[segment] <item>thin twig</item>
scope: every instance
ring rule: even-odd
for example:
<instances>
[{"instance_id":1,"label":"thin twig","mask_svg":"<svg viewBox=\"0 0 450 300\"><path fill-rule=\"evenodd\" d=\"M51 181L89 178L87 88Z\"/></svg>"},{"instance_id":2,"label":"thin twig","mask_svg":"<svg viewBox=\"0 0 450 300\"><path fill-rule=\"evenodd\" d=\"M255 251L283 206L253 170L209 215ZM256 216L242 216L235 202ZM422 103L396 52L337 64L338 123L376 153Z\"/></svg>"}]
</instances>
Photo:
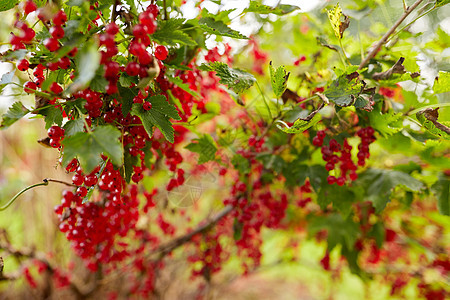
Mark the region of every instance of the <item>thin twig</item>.
<instances>
[{"instance_id":1,"label":"thin twig","mask_svg":"<svg viewBox=\"0 0 450 300\"><path fill-rule=\"evenodd\" d=\"M63 184L68 186L77 187L78 187L77 185L67 182L55 179L52 179L49 178L42 180L45 181L57 183Z\"/></svg>"},{"instance_id":2,"label":"thin twig","mask_svg":"<svg viewBox=\"0 0 450 300\"><path fill-rule=\"evenodd\" d=\"M358 68L361 69L376 55L378 51L382 46L382 45L386 43L390 35L394 33L397 28L406 18L413 10L423 2L423 0L417 0L414 4L407 8L403 14L395 23L378 42L368 55L361 63Z\"/></svg>"},{"instance_id":3,"label":"thin twig","mask_svg":"<svg viewBox=\"0 0 450 300\"><path fill-rule=\"evenodd\" d=\"M233 211L234 207L229 205L222 210L213 218L206 223L198 226L196 229L190 232L171 241L164 245L161 245L154 253L160 253L160 258L161 258L173 251L175 249L190 241L196 234L203 233L209 230L213 226L226 216Z\"/></svg>"}]
</instances>

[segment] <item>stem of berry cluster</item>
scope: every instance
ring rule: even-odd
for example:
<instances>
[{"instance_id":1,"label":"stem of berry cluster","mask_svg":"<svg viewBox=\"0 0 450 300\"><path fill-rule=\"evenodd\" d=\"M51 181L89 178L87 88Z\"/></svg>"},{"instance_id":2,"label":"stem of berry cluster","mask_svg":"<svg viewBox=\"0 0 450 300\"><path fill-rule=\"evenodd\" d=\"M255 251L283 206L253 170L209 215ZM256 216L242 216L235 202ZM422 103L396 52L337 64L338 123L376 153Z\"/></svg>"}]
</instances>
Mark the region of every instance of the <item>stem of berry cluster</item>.
<instances>
[{"instance_id":1,"label":"stem of berry cluster","mask_svg":"<svg viewBox=\"0 0 450 300\"><path fill-rule=\"evenodd\" d=\"M390 36L394 33L397 28L406 18L413 10L423 2L423 0L417 0L416 2L406 9L402 16L398 19L395 23L385 34L378 42L375 46L361 63L358 68L361 69L376 55L378 51L382 46L382 45L386 43L389 37Z\"/></svg>"}]
</instances>

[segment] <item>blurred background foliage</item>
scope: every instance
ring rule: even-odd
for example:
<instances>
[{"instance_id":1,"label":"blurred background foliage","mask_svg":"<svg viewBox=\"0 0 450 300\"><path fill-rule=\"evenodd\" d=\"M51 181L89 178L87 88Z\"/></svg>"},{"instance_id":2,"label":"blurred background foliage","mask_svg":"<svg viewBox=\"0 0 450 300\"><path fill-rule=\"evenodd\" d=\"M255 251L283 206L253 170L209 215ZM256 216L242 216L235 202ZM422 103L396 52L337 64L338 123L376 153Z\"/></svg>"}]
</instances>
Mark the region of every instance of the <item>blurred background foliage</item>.
<instances>
[{"instance_id":1,"label":"blurred background foliage","mask_svg":"<svg viewBox=\"0 0 450 300\"><path fill-rule=\"evenodd\" d=\"M326 243L306 239L308 233L301 226L295 229L264 231L263 261L259 269L245 277L238 277L241 268L237 259L232 257L218 277L213 293L217 299L412 299L419 297L414 281L409 283L403 296L391 296L389 278L385 276L389 270L378 270L371 280L363 280L350 272L340 260L339 248L331 252L331 264L341 271L324 271L319 262L326 252ZM332 77L329 61L338 62L337 67L342 67L338 53L322 46L319 42L336 45L324 8L333 6L337 1L316 1L316 6L306 13L296 13L282 17L249 15L234 19L233 28L251 28L262 51L267 54L267 60L258 62L248 58L251 47L229 41L239 48L234 57L236 65L244 69L255 70L255 65L263 71L257 78L266 94L271 93L268 78L268 60L273 60L274 66L285 65L291 73L288 87L303 97L310 97L312 88L325 86ZM450 102L449 93L433 94L431 88L438 71L450 71L450 6L445 6L426 15L392 39L392 46L382 49L378 56L381 62L406 57L405 66L408 72L422 72L420 83L404 82L392 104L397 111L404 112L426 105ZM82 278L86 271L70 251L70 245L58 230L53 207L59 203L63 186L52 184L26 192L9 210L0 213L0 228L7 231L11 244L17 247L31 247L47 254L61 266ZM58 151L38 145L37 140L46 136L42 119L23 120L4 131L0 131L0 203L5 203L22 188L47 178L55 178L70 181L70 177L58 165ZM342 44L352 63L357 64L373 43L388 30L403 12L403 2L398 0L339 1L344 13L351 17L350 25L345 33ZM450 168L449 157L436 157L433 153L444 153L449 143L426 147L421 143L400 132L393 138L381 138L373 145L370 165L381 168L399 164L413 166L425 163L421 179L433 182L436 178L434 170ZM380 216L403 230L410 230L418 240L426 240L433 245L449 250L450 230L448 218L436 213L435 200L430 198L420 203L414 203L409 207L397 201L391 205ZM178 219L179 227L193 226L215 205L221 202L221 191L211 170L211 179L204 176L194 180L204 180L200 201L186 208L186 215L193 218ZM166 299L172 299L196 290L189 278L189 266L176 258L161 277L167 284ZM16 282L0 282L0 299L32 298L37 296L22 279ZM12 11L0 12L0 52L4 50L14 17ZM30 106L35 102L30 96L17 95L15 90L6 89L4 94L15 96L0 96L0 109L5 110L17 97ZM250 102L249 107L264 115L267 111L262 101L253 101L261 96L254 87L244 98ZM412 244L418 269L421 255L431 255L419 242L410 239L403 242ZM148 190L166 180L167 175L162 173L146 182ZM428 274L430 283L437 281L449 288L448 279L436 274ZM440 109L440 120L450 120L450 106ZM9 259L4 269L13 270L20 265ZM304 54L305 61L294 67L294 62ZM288 217L295 221L299 216L293 211ZM174 253L175 258L184 254L181 249ZM10 67L2 62L1 73ZM422 10L432 9L433 2ZM204 5L215 6L206 0Z\"/></svg>"}]
</instances>

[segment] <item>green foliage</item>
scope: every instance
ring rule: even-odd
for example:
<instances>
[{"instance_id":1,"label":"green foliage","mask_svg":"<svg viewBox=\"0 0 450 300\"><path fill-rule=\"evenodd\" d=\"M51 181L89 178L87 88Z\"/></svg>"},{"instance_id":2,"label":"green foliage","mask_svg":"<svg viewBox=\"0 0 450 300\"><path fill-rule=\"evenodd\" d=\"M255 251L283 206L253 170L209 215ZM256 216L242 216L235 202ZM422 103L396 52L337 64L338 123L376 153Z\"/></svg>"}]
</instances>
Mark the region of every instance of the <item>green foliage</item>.
<instances>
[{"instance_id":1,"label":"green foliage","mask_svg":"<svg viewBox=\"0 0 450 300\"><path fill-rule=\"evenodd\" d=\"M292 5L290 5L280 4L275 7L273 7L266 5L262 4L258 1L252 1L254 0L250 1L249 7L244 10L245 13L251 12L259 14L268 14L270 13L278 15L284 15L299 9L299 7Z\"/></svg>"},{"instance_id":2,"label":"green foliage","mask_svg":"<svg viewBox=\"0 0 450 300\"><path fill-rule=\"evenodd\" d=\"M17 0L4 0L0 1L0 12L8 10L12 8L17 5L19 1Z\"/></svg>"},{"instance_id":3,"label":"green foliage","mask_svg":"<svg viewBox=\"0 0 450 300\"><path fill-rule=\"evenodd\" d=\"M295 121L293 125L289 127L288 125L283 122L278 122L277 127L281 130L286 133L300 133L310 128L319 122L322 118L319 114L314 114L312 118L310 119L302 119L300 118ZM280 124L284 124L281 127Z\"/></svg>"},{"instance_id":4,"label":"green foliage","mask_svg":"<svg viewBox=\"0 0 450 300\"><path fill-rule=\"evenodd\" d=\"M442 174L439 178L438 180L431 188L438 200L438 208L440 213L444 215L450 216L450 179L449 177Z\"/></svg>"},{"instance_id":5,"label":"green foliage","mask_svg":"<svg viewBox=\"0 0 450 300\"><path fill-rule=\"evenodd\" d=\"M436 0L435 7L440 7L450 3L450 0Z\"/></svg>"},{"instance_id":6,"label":"green foliage","mask_svg":"<svg viewBox=\"0 0 450 300\"><path fill-rule=\"evenodd\" d=\"M401 113L396 113L392 110L387 111L389 112L383 113L381 111L381 104L378 104L372 112L368 113L368 118L369 116L371 126L385 137L389 136L395 133L400 131L402 128L402 124L401 120L402 116Z\"/></svg>"},{"instance_id":7,"label":"green foliage","mask_svg":"<svg viewBox=\"0 0 450 300\"><path fill-rule=\"evenodd\" d=\"M170 104L163 95L157 95L155 96L151 96L145 100L151 102L152 106L150 110L146 111L141 104L133 104L131 112L134 115L138 116L142 121L143 125L150 137L153 133L153 126L155 126L162 132L164 136L169 142L174 143L174 130L172 125L169 119L179 120L181 119L174 105Z\"/></svg>"},{"instance_id":8,"label":"green foliage","mask_svg":"<svg viewBox=\"0 0 450 300\"><path fill-rule=\"evenodd\" d=\"M441 123L437 121L439 115L438 114L438 109L433 110L431 109L426 109L415 114L419 122L432 134L441 138L448 140L450 140L450 128Z\"/></svg>"},{"instance_id":9,"label":"green foliage","mask_svg":"<svg viewBox=\"0 0 450 300\"><path fill-rule=\"evenodd\" d=\"M13 104L3 116L2 118L2 122L0 126L1 129L4 129L10 126L17 121L23 117L28 113L31 112L19 101L18 101L14 103Z\"/></svg>"},{"instance_id":10,"label":"green foliage","mask_svg":"<svg viewBox=\"0 0 450 300\"><path fill-rule=\"evenodd\" d=\"M207 18L201 18L199 21L199 26L206 32L210 34L213 34L221 36L225 36L233 38L242 39L248 39L247 37L232 29L227 26L223 21L219 20L214 20L216 19L209 17L205 17Z\"/></svg>"},{"instance_id":11,"label":"green foliage","mask_svg":"<svg viewBox=\"0 0 450 300\"><path fill-rule=\"evenodd\" d=\"M76 77L74 81L68 88L68 92L71 93L86 88L95 76L97 70L100 65L101 54L98 50L98 46L93 42L87 42L82 49L78 52L75 60L77 68L77 73Z\"/></svg>"},{"instance_id":12,"label":"green foliage","mask_svg":"<svg viewBox=\"0 0 450 300\"><path fill-rule=\"evenodd\" d=\"M325 216L316 216L309 220L308 231L310 235L312 235L323 229L327 230L328 234L327 244L328 246L328 251L330 251L336 247L336 246L341 245L348 249L353 249L355 243L359 234L359 230L358 225L352 221L350 217L344 218L339 213L335 213Z\"/></svg>"},{"instance_id":13,"label":"green foliage","mask_svg":"<svg viewBox=\"0 0 450 300\"><path fill-rule=\"evenodd\" d=\"M82 132L84 127L84 121L82 118L78 118L76 119L67 121L64 125L65 135L65 137L69 137L79 132Z\"/></svg>"},{"instance_id":14,"label":"green foliage","mask_svg":"<svg viewBox=\"0 0 450 300\"><path fill-rule=\"evenodd\" d=\"M348 27L348 23L347 18L343 23L341 20L342 16L346 16L342 13L342 10L338 3L332 10L328 10L327 13L335 35L338 39L341 39L343 35L344 30Z\"/></svg>"},{"instance_id":15,"label":"green foliage","mask_svg":"<svg viewBox=\"0 0 450 300\"><path fill-rule=\"evenodd\" d=\"M54 124L61 126L63 121L63 115L61 109L57 108L54 106L50 106L50 107L43 109L39 111L40 114L45 116L45 124L46 122L45 128L47 129L51 127Z\"/></svg>"},{"instance_id":16,"label":"green foliage","mask_svg":"<svg viewBox=\"0 0 450 300\"><path fill-rule=\"evenodd\" d=\"M280 98L286 89L287 87L287 83L290 73L287 73L285 68L286 67L282 66L279 67L275 70L272 65L272 62L270 62L269 66L271 81L273 91L276 97L276 98Z\"/></svg>"},{"instance_id":17,"label":"green foliage","mask_svg":"<svg viewBox=\"0 0 450 300\"><path fill-rule=\"evenodd\" d=\"M350 213L352 209L352 205L356 200L355 196L355 192L351 189L345 186L341 187L337 185L327 185L322 188L318 194L317 202L320 206L322 210L326 210L327 206L331 203L336 210L337 210L341 213L343 217L347 217Z\"/></svg>"},{"instance_id":18,"label":"green foliage","mask_svg":"<svg viewBox=\"0 0 450 300\"><path fill-rule=\"evenodd\" d=\"M435 80L433 87L433 91L436 93L443 93L450 92L450 73L448 72L440 71L438 76Z\"/></svg>"},{"instance_id":19,"label":"green foliage","mask_svg":"<svg viewBox=\"0 0 450 300\"><path fill-rule=\"evenodd\" d=\"M97 127L92 132L79 132L63 140L64 151L62 163L65 167L74 157L78 158L81 166L86 174L88 174L101 162L100 154L104 154L108 156L115 165L120 166L123 164L123 148L119 139L121 135L120 131L115 127L107 125Z\"/></svg>"},{"instance_id":20,"label":"green foliage","mask_svg":"<svg viewBox=\"0 0 450 300\"><path fill-rule=\"evenodd\" d=\"M198 164L202 164L204 163L215 159L215 155L217 151L217 147L215 145L214 141L210 135L203 135L202 137L198 139L193 139L194 143L191 143L184 148L186 148L191 151L199 154Z\"/></svg>"},{"instance_id":21,"label":"green foliage","mask_svg":"<svg viewBox=\"0 0 450 300\"><path fill-rule=\"evenodd\" d=\"M396 186L403 186L408 189L406 190L418 192L425 188L424 184L420 181L405 173L398 171L375 169L370 169L363 173L362 173L358 181L364 189L365 193L367 199L372 202L377 212L378 213L382 211L390 200L391 193Z\"/></svg>"},{"instance_id":22,"label":"green foliage","mask_svg":"<svg viewBox=\"0 0 450 300\"><path fill-rule=\"evenodd\" d=\"M182 18L173 18L168 20L162 21L159 24L158 30L152 35L153 39L160 44L165 45L175 45L173 44L188 45L195 46L196 42L187 34L181 30L181 27L186 20Z\"/></svg>"},{"instance_id":23,"label":"green foliage","mask_svg":"<svg viewBox=\"0 0 450 300\"><path fill-rule=\"evenodd\" d=\"M7 85L11 83L14 77L15 71L15 69L13 69L13 70L6 73L2 75L1 79L0 80L0 93L2 92L3 88Z\"/></svg>"},{"instance_id":24,"label":"green foliage","mask_svg":"<svg viewBox=\"0 0 450 300\"><path fill-rule=\"evenodd\" d=\"M361 93L363 91L364 85L358 78L359 74L358 72L352 72L354 73L340 75L337 79L332 82L324 92L324 94L329 100L333 102L337 105L341 107L346 107L354 104L357 98Z\"/></svg>"},{"instance_id":25,"label":"green foliage","mask_svg":"<svg viewBox=\"0 0 450 300\"><path fill-rule=\"evenodd\" d=\"M234 68L230 68L226 63L220 62L215 62L208 64L202 64L199 69L206 71L215 71L217 76L220 78L220 83L227 85L227 87L231 89L237 93L241 93L252 86L256 80L253 75L249 73L239 69Z\"/></svg>"}]
</instances>

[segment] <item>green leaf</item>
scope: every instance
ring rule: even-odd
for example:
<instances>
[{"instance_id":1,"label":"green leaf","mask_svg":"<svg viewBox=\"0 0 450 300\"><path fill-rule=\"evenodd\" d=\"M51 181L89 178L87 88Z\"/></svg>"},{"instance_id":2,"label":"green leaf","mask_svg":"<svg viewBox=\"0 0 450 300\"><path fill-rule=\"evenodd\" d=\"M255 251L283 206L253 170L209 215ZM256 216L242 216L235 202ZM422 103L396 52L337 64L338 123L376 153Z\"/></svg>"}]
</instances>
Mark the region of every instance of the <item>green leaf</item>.
<instances>
[{"instance_id":1,"label":"green leaf","mask_svg":"<svg viewBox=\"0 0 450 300\"><path fill-rule=\"evenodd\" d=\"M344 247L348 249L353 249L355 243L360 233L359 229L359 225L355 223L349 218L344 219L339 213L334 213L326 216L315 216L310 218L308 224L308 231L310 236L313 235L319 231L325 229L328 231L328 250L330 251L338 245L342 245Z\"/></svg>"},{"instance_id":2,"label":"green leaf","mask_svg":"<svg viewBox=\"0 0 450 300\"><path fill-rule=\"evenodd\" d=\"M30 111L19 101L14 103L13 104L3 116L2 121L0 128L3 129L7 128L30 112Z\"/></svg>"},{"instance_id":3,"label":"green leaf","mask_svg":"<svg viewBox=\"0 0 450 300\"><path fill-rule=\"evenodd\" d=\"M100 92L101 93L105 93L106 91L106 87L108 83L108 82L104 76L98 75L96 75L91 81L89 85L90 88L94 91Z\"/></svg>"},{"instance_id":4,"label":"green leaf","mask_svg":"<svg viewBox=\"0 0 450 300\"><path fill-rule=\"evenodd\" d=\"M431 189L436 196L438 200L438 205L437 205L440 213L444 215L450 216L450 177L443 175L441 175L438 180L431 188Z\"/></svg>"},{"instance_id":5,"label":"green leaf","mask_svg":"<svg viewBox=\"0 0 450 300\"><path fill-rule=\"evenodd\" d=\"M287 187L302 186L308 176L308 166L303 164L302 165L300 160L294 160L294 161L290 163L286 163L282 171L284 177L285 177L286 181L285 183Z\"/></svg>"},{"instance_id":6,"label":"green leaf","mask_svg":"<svg viewBox=\"0 0 450 300\"><path fill-rule=\"evenodd\" d=\"M136 166L138 162L138 160L137 156L132 156L128 150L130 148L126 148L124 152L124 167L125 181L130 184L130 180L133 172L133 166Z\"/></svg>"},{"instance_id":7,"label":"green leaf","mask_svg":"<svg viewBox=\"0 0 450 300\"><path fill-rule=\"evenodd\" d=\"M286 67L282 66L279 67L275 70L272 65L271 61L269 65L272 88L276 97L276 98L280 98L286 89L287 87L287 81L289 77L290 73L287 73L285 68Z\"/></svg>"},{"instance_id":8,"label":"green leaf","mask_svg":"<svg viewBox=\"0 0 450 300\"><path fill-rule=\"evenodd\" d=\"M72 84L68 88L68 92L72 93L76 91L81 90L87 87L96 74L96 72L100 64L101 55L96 44L92 42L88 42L77 54L75 61L77 72L76 78Z\"/></svg>"},{"instance_id":9,"label":"green leaf","mask_svg":"<svg viewBox=\"0 0 450 300\"><path fill-rule=\"evenodd\" d=\"M450 3L450 0L436 0L435 8L436 7L440 7Z\"/></svg>"},{"instance_id":10,"label":"green leaf","mask_svg":"<svg viewBox=\"0 0 450 300\"><path fill-rule=\"evenodd\" d=\"M298 9L301 9L297 6L291 5L279 5L275 7L273 7L266 5L262 4L258 1L250 1L250 3L249 7L244 10L244 13L252 12L254 13L263 14L267 14L272 13L278 15L282 15L287 14Z\"/></svg>"},{"instance_id":11,"label":"green leaf","mask_svg":"<svg viewBox=\"0 0 450 300\"><path fill-rule=\"evenodd\" d=\"M365 85L359 81L357 72L352 72L354 73L340 75L337 79L332 82L329 87L325 90L324 95L330 100L339 106L344 107L352 105L363 90Z\"/></svg>"},{"instance_id":12,"label":"green leaf","mask_svg":"<svg viewBox=\"0 0 450 300\"><path fill-rule=\"evenodd\" d=\"M118 88L119 93L119 97L118 99L122 105L122 113L125 117L126 116L130 113L133 103L133 98L138 95L138 90L135 88L131 88L123 87L119 85Z\"/></svg>"},{"instance_id":13,"label":"green leaf","mask_svg":"<svg viewBox=\"0 0 450 300\"><path fill-rule=\"evenodd\" d=\"M15 69L13 69L13 70L2 75L1 79L0 80L0 93L1 93L4 87L8 84L12 82L15 73Z\"/></svg>"},{"instance_id":14,"label":"green leaf","mask_svg":"<svg viewBox=\"0 0 450 300\"><path fill-rule=\"evenodd\" d=\"M122 87L130 87L133 83L136 84L138 83L138 81L137 77L127 75L124 71L120 76L119 78L119 82Z\"/></svg>"},{"instance_id":15,"label":"green leaf","mask_svg":"<svg viewBox=\"0 0 450 300\"><path fill-rule=\"evenodd\" d=\"M94 131L88 132L79 132L63 140L64 151L62 163L65 167L73 158L77 157L85 173L90 173L101 161L100 155L103 153L111 159L112 163L119 166L123 164L123 148L119 138L121 136L121 132L116 128L110 125L97 126Z\"/></svg>"},{"instance_id":16,"label":"green leaf","mask_svg":"<svg viewBox=\"0 0 450 300\"><path fill-rule=\"evenodd\" d=\"M293 125L289 127L288 125L283 122L277 122L277 127L281 130L286 133L299 133L303 132L318 123L322 118L320 114L314 114L312 118L310 120L300 119L300 118L295 121ZM285 125L286 126L281 126L279 125L280 123Z\"/></svg>"},{"instance_id":17,"label":"green leaf","mask_svg":"<svg viewBox=\"0 0 450 300\"><path fill-rule=\"evenodd\" d=\"M369 236L374 238L377 246L380 249L382 246L385 239L385 228L382 222L376 222L372 227L372 228L368 234Z\"/></svg>"},{"instance_id":18,"label":"green leaf","mask_svg":"<svg viewBox=\"0 0 450 300\"><path fill-rule=\"evenodd\" d=\"M351 211L352 205L355 201L355 193L347 187L343 186L333 185L326 184L319 192L317 200L322 210L325 210L328 204L332 203L334 208L341 212L344 217L347 217Z\"/></svg>"},{"instance_id":19,"label":"green leaf","mask_svg":"<svg viewBox=\"0 0 450 300\"><path fill-rule=\"evenodd\" d=\"M404 186L410 191L419 192L425 187L423 183L407 174L399 171L374 169L370 169L361 174L358 180L358 184L361 184L365 190L366 196L373 204L377 212L378 213L382 211L390 200L391 193L396 186Z\"/></svg>"},{"instance_id":20,"label":"green leaf","mask_svg":"<svg viewBox=\"0 0 450 300\"><path fill-rule=\"evenodd\" d=\"M79 119L71 120L67 121L63 127L65 131L64 135L66 138L75 134L79 132L83 132L84 130L84 122L83 118L77 118Z\"/></svg>"},{"instance_id":21,"label":"green leaf","mask_svg":"<svg viewBox=\"0 0 450 300\"><path fill-rule=\"evenodd\" d=\"M5 11L10 9L17 5L19 1L17 0L3 0L1 1L0 2L0 12L3 11Z\"/></svg>"},{"instance_id":22,"label":"green leaf","mask_svg":"<svg viewBox=\"0 0 450 300\"><path fill-rule=\"evenodd\" d=\"M333 27L334 35L339 39L341 39L345 29L348 27L349 21L348 22L348 17L343 14L341 8L338 3L332 10L327 10L328 16L329 21L330 19L331 27ZM340 21L342 16L344 16L344 21Z\"/></svg>"},{"instance_id":23,"label":"green leaf","mask_svg":"<svg viewBox=\"0 0 450 300\"><path fill-rule=\"evenodd\" d=\"M395 113L392 109L383 114L381 111L381 103L375 106L375 108L372 112L368 113L368 118L369 116L371 126L379 132L385 137L389 136L396 133L402 129L402 113Z\"/></svg>"},{"instance_id":24,"label":"green leaf","mask_svg":"<svg viewBox=\"0 0 450 300\"><path fill-rule=\"evenodd\" d=\"M184 148L186 148L191 151L199 154L198 164L202 164L208 161L214 160L215 159L215 155L217 151L217 147L215 145L214 141L210 135L204 135L199 139L195 139L193 140L197 142L195 143L191 143Z\"/></svg>"},{"instance_id":25,"label":"green leaf","mask_svg":"<svg viewBox=\"0 0 450 300\"><path fill-rule=\"evenodd\" d=\"M138 116L142 121L144 127L149 135L151 137L153 130L153 126L156 126L163 134L168 141L172 143L174 142L174 130L172 125L170 121L169 122L170 118L177 120L181 119L177 111L175 106L169 103L163 95L155 95L157 96L152 96L146 99L146 101L150 101L152 103L152 107L149 111L144 110L143 105L138 103L133 104L131 113Z\"/></svg>"},{"instance_id":26,"label":"green leaf","mask_svg":"<svg viewBox=\"0 0 450 300\"><path fill-rule=\"evenodd\" d=\"M172 19L161 21L159 21L159 27L157 31L152 35L153 40L154 40L160 44L173 46L174 44L187 45L195 46L197 43L186 33L179 29L186 19L181 18L172 18Z\"/></svg>"},{"instance_id":27,"label":"green leaf","mask_svg":"<svg viewBox=\"0 0 450 300\"><path fill-rule=\"evenodd\" d=\"M246 158L239 154L237 154L233 156L231 162L234 167L234 168L238 170L240 174L246 174L250 172L250 164L248 160Z\"/></svg>"},{"instance_id":28,"label":"green leaf","mask_svg":"<svg viewBox=\"0 0 450 300\"><path fill-rule=\"evenodd\" d=\"M207 18L200 18L199 23L200 27L208 33L217 35L221 36L225 36L238 39L247 39L249 38L241 34L237 31L230 28L222 21L220 20L216 20L210 17L205 17Z\"/></svg>"},{"instance_id":29,"label":"green leaf","mask_svg":"<svg viewBox=\"0 0 450 300\"><path fill-rule=\"evenodd\" d=\"M285 167L286 164L282 157L278 155L270 154L264 154L256 157L257 160L261 161L265 169L270 170L271 170L277 173L281 173Z\"/></svg>"},{"instance_id":30,"label":"green leaf","mask_svg":"<svg viewBox=\"0 0 450 300\"><path fill-rule=\"evenodd\" d=\"M439 108L434 109L428 108L423 110L416 113L416 116L418 120L428 131L434 135L447 140L450 140L450 127L447 126L437 121L439 116L438 112Z\"/></svg>"},{"instance_id":31,"label":"green leaf","mask_svg":"<svg viewBox=\"0 0 450 300\"><path fill-rule=\"evenodd\" d=\"M438 76L435 80L433 87L433 91L436 93L441 93L450 92L450 73L448 72L440 71Z\"/></svg>"},{"instance_id":32,"label":"green leaf","mask_svg":"<svg viewBox=\"0 0 450 300\"><path fill-rule=\"evenodd\" d=\"M46 123L45 127L46 129L50 128L53 124L60 126L62 125L63 117L62 111L54 106L51 106L47 108L40 111L39 114L44 115L45 117L45 123Z\"/></svg>"},{"instance_id":33,"label":"green leaf","mask_svg":"<svg viewBox=\"0 0 450 300\"><path fill-rule=\"evenodd\" d=\"M316 192L320 190L322 186L327 185L327 181L326 180L328 176L328 172L326 170L324 166L318 165L313 165L308 168L308 177L310 181L311 185Z\"/></svg>"},{"instance_id":34,"label":"green leaf","mask_svg":"<svg viewBox=\"0 0 450 300\"><path fill-rule=\"evenodd\" d=\"M227 87L238 93L241 93L252 86L256 80L254 76L249 73L239 69L233 69L229 67L226 63L220 62L214 62L209 64L202 64L198 69L205 71L215 71L217 76L220 78L220 83L227 85Z\"/></svg>"}]
</instances>

